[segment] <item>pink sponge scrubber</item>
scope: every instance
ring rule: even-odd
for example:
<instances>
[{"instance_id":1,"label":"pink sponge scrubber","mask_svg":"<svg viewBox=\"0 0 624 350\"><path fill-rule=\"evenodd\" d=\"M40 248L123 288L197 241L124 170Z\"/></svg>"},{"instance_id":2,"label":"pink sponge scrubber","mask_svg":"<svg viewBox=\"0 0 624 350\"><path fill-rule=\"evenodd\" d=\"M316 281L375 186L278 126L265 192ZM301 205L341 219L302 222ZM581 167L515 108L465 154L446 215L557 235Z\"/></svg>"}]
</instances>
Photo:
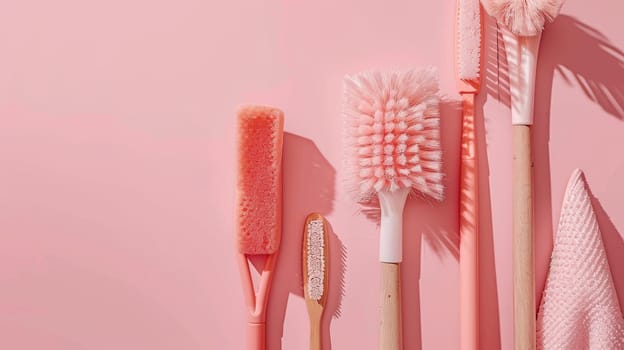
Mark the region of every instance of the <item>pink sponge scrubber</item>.
<instances>
[{"instance_id":1,"label":"pink sponge scrubber","mask_svg":"<svg viewBox=\"0 0 624 350\"><path fill-rule=\"evenodd\" d=\"M263 106L247 106L240 109L238 113L238 128L239 132L238 149L237 213L238 235L237 240L239 253L254 255L261 254L272 254L276 252L279 246L281 231L281 212L282 178L281 174L283 131L283 112L275 108Z\"/></svg>"}]
</instances>

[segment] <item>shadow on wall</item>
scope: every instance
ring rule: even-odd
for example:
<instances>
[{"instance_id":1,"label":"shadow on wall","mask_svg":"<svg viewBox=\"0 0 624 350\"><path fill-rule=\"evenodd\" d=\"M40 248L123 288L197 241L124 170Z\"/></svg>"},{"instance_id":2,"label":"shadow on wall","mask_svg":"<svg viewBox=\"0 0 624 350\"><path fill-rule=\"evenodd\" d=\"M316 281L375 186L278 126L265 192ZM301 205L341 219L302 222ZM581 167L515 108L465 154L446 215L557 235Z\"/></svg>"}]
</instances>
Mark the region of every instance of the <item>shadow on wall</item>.
<instances>
[{"instance_id":1,"label":"shadow on wall","mask_svg":"<svg viewBox=\"0 0 624 350\"><path fill-rule=\"evenodd\" d=\"M606 36L599 31L573 17L565 15L559 15L555 21L545 27L539 53L538 77L537 86L542 85L542 91L551 91L554 72L558 72L567 84L580 87L587 98L601 106L606 112L620 120L624 119L624 52L612 44ZM490 17L487 22L488 32L493 34L486 37L489 42L490 49L486 53L485 87L488 95L510 107L510 98L508 68L501 33L495 21ZM536 117L545 118L541 115L536 111ZM536 99L536 108L538 104Z\"/></svg>"},{"instance_id":2,"label":"shadow on wall","mask_svg":"<svg viewBox=\"0 0 624 350\"><path fill-rule=\"evenodd\" d=\"M607 113L619 120L624 120L624 53L612 44L604 34L573 17L561 14L554 22L546 26L541 42L535 92L535 122L533 130L534 186L535 253L536 271L536 308L539 304L546 278L553 242L553 229L549 139L550 135L550 117L553 82L556 71L568 85L578 86L589 100L597 104ZM505 54L502 34L494 20L489 18L487 31L492 33L485 39L490 48L486 53L485 86L487 94L509 107L511 99L509 85L508 64Z\"/></svg>"},{"instance_id":3,"label":"shadow on wall","mask_svg":"<svg viewBox=\"0 0 624 350\"><path fill-rule=\"evenodd\" d=\"M618 231L600 202L590 191L592 207L593 206L601 233L606 252L609 265L618 297L621 310L624 303L624 240Z\"/></svg>"},{"instance_id":4,"label":"shadow on wall","mask_svg":"<svg viewBox=\"0 0 624 350\"><path fill-rule=\"evenodd\" d=\"M315 211L325 216L332 212L333 207L336 172L311 140L286 132L284 136L283 155L283 231L279 256L268 307L267 324L267 349L280 349L285 315L290 293L303 298L301 254L304 224L306 216ZM340 316L340 307L344 289L344 279L346 260L346 249L328 222L330 228L329 237L329 275L330 283L327 303L322 325L323 343L326 349L331 349L331 341L329 331L331 318Z\"/></svg>"}]
</instances>

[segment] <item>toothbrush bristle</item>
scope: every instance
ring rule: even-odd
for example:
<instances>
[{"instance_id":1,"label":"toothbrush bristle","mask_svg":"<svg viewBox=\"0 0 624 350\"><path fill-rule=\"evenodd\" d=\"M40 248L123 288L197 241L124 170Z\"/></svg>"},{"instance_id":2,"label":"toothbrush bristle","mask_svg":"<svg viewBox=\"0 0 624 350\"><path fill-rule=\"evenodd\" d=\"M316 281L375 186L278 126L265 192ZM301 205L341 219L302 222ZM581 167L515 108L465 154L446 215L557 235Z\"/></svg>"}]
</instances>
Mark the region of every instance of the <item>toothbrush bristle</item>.
<instances>
[{"instance_id":1,"label":"toothbrush bristle","mask_svg":"<svg viewBox=\"0 0 624 350\"><path fill-rule=\"evenodd\" d=\"M539 34L543 29L545 23L553 21L558 14L565 0L482 0L483 6L489 14L496 18L498 22L506 26L512 32L521 36L533 36Z\"/></svg>"},{"instance_id":2,"label":"toothbrush bristle","mask_svg":"<svg viewBox=\"0 0 624 350\"><path fill-rule=\"evenodd\" d=\"M306 292L309 299L316 300L320 300L325 292L324 288L325 280L325 272L326 268L325 263L326 259L325 252L325 236L323 220L319 219L315 219L308 222L306 231L307 259L307 287Z\"/></svg>"},{"instance_id":3,"label":"toothbrush bristle","mask_svg":"<svg viewBox=\"0 0 624 350\"><path fill-rule=\"evenodd\" d=\"M346 142L345 163L348 174L347 183L358 200L371 199L378 191L395 191L401 188L411 188L439 201L443 197L441 152L439 125L439 103L437 70L430 68L422 70L412 70L402 73L362 73L345 77L345 100L343 114L345 121Z\"/></svg>"},{"instance_id":4,"label":"toothbrush bristle","mask_svg":"<svg viewBox=\"0 0 624 350\"><path fill-rule=\"evenodd\" d=\"M458 0L457 19L457 59L457 70L459 79L473 81L479 79L480 75L481 37L481 22L480 5L478 0Z\"/></svg>"},{"instance_id":5,"label":"toothbrush bristle","mask_svg":"<svg viewBox=\"0 0 624 350\"><path fill-rule=\"evenodd\" d=\"M261 106L246 106L238 111L238 170L237 193L237 242L239 252L252 255L267 254L272 254L276 252L279 246L281 233L281 210L282 178L281 174L283 135L283 112L276 108Z\"/></svg>"}]
</instances>

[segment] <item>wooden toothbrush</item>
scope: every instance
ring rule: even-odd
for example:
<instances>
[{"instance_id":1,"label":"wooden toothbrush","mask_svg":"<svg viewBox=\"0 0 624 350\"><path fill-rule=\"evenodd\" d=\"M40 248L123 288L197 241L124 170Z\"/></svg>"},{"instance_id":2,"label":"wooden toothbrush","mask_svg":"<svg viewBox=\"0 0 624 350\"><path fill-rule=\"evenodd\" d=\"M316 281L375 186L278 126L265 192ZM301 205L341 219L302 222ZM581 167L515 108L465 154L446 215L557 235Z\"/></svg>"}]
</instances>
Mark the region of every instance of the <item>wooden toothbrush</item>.
<instances>
[{"instance_id":1,"label":"wooden toothbrush","mask_svg":"<svg viewBox=\"0 0 624 350\"><path fill-rule=\"evenodd\" d=\"M319 213L312 213L306 218L305 222L302 249L303 289L310 322L310 350L320 350L322 342L321 325L324 309L327 301L328 287L328 272L329 266L328 243L328 237L326 223L325 219Z\"/></svg>"}]
</instances>

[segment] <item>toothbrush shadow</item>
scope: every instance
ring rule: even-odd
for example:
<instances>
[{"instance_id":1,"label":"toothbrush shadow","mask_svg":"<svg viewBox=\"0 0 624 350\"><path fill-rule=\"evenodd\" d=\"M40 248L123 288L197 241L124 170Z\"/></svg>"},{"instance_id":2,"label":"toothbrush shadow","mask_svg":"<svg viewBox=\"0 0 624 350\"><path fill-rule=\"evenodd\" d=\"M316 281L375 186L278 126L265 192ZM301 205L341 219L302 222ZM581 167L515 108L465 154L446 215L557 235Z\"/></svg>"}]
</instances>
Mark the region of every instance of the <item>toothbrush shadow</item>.
<instances>
[{"instance_id":1,"label":"toothbrush shadow","mask_svg":"<svg viewBox=\"0 0 624 350\"><path fill-rule=\"evenodd\" d=\"M328 297L322 319L321 329L322 343L322 348L326 350L331 350L331 319L341 317L341 302L345 292L345 269L347 258L347 253L346 248L333 229L330 223L326 221L326 227L328 228L329 246L329 284Z\"/></svg>"},{"instance_id":2,"label":"toothbrush shadow","mask_svg":"<svg viewBox=\"0 0 624 350\"><path fill-rule=\"evenodd\" d=\"M421 294L420 289L422 245L423 240L441 260L450 258L457 261L459 252L458 247L459 240L458 231L458 207L459 141L461 126L460 104L456 101L443 101L440 106L441 124L441 137L443 156L443 171L446 175L444 181L446 197L440 204L429 198L424 198L419 194L412 194L407 202L404 210L403 259L401 266L401 280L403 331L403 345L405 349L422 349ZM360 212L379 226L381 215L378 201L375 199L370 202L361 204Z\"/></svg>"},{"instance_id":3,"label":"toothbrush shadow","mask_svg":"<svg viewBox=\"0 0 624 350\"><path fill-rule=\"evenodd\" d=\"M283 328L287 305L291 294L303 298L301 254L303 231L303 226L307 215L313 212L317 212L325 216L333 211L335 180L335 170L311 140L291 133L286 132L284 136L283 155L283 220L281 246L269 301L267 319L267 349L278 350L282 349ZM330 236L330 281L330 294L333 290L336 278L343 279L346 259L340 257L344 249L335 234ZM332 304L334 316L339 314L341 299L341 292L336 292L329 296L328 304Z\"/></svg>"}]
</instances>

